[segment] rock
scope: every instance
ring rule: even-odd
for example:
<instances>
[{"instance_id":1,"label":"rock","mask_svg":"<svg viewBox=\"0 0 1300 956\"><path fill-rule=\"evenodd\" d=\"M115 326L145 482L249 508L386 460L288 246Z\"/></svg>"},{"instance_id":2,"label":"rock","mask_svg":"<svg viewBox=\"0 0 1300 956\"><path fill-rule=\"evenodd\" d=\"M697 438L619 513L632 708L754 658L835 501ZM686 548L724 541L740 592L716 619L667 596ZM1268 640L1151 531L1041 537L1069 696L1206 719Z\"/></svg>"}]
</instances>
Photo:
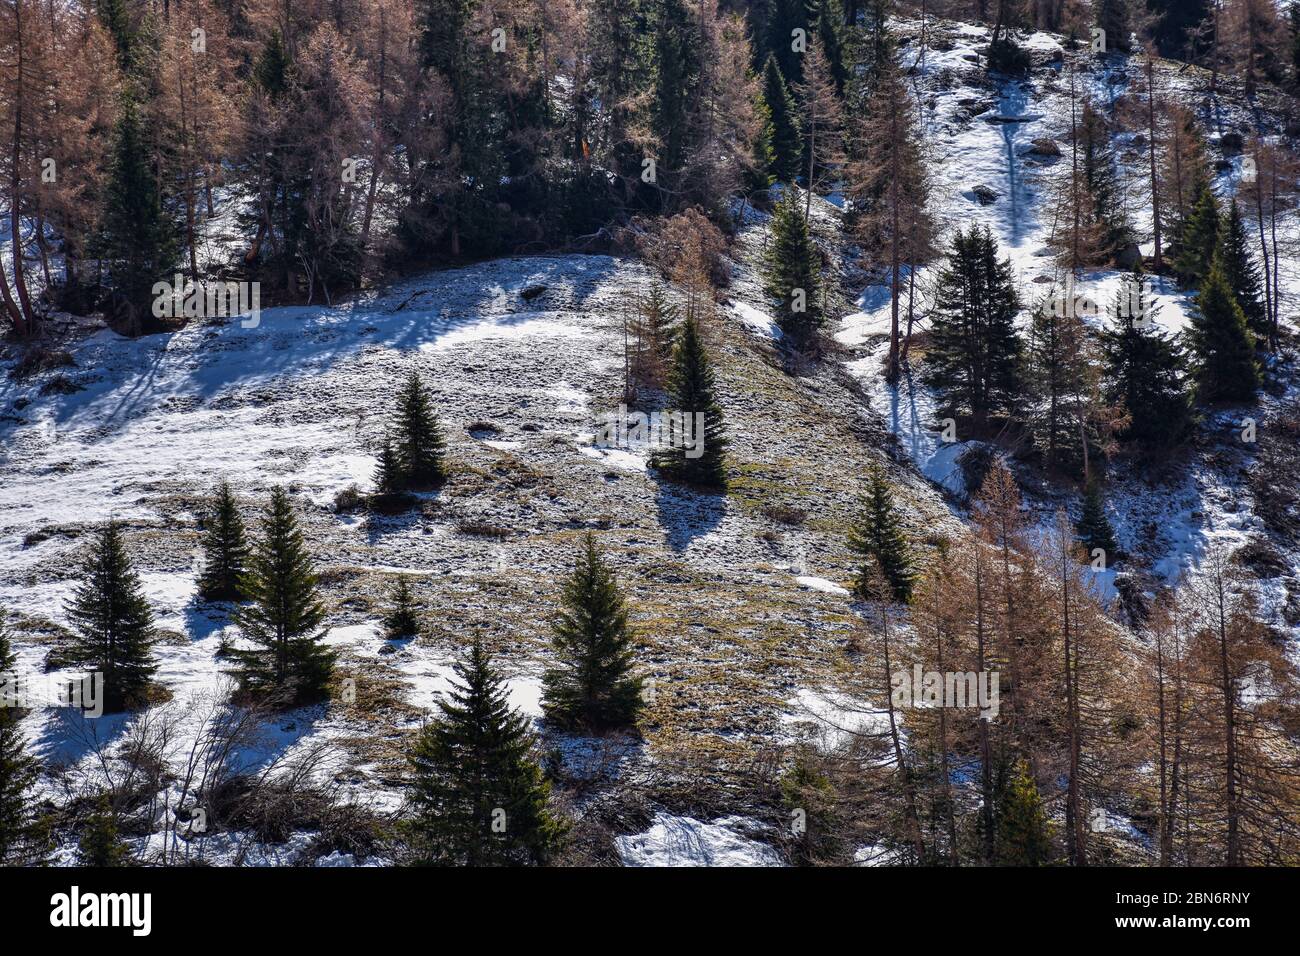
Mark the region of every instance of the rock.
<instances>
[{"instance_id":1,"label":"rock","mask_svg":"<svg viewBox=\"0 0 1300 956\"><path fill-rule=\"evenodd\" d=\"M531 302L545 293L549 288L545 285L538 284L530 286L523 289L520 294L522 299L526 302Z\"/></svg>"},{"instance_id":2,"label":"rock","mask_svg":"<svg viewBox=\"0 0 1300 956\"><path fill-rule=\"evenodd\" d=\"M1142 261L1142 255L1139 246L1135 243L1127 243L1116 255L1116 263L1120 268L1130 271Z\"/></svg>"},{"instance_id":3,"label":"rock","mask_svg":"<svg viewBox=\"0 0 1300 956\"><path fill-rule=\"evenodd\" d=\"M1244 138L1241 133L1234 132L1230 132L1222 135L1219 141L1219 145L1225 156L1237 155L1241 153L1244 146Z\"/></svg>"},{"instance_id":4,"label":"rock","mask_svg":"<svg viewBox=\"0 0 1300 956\"><path fill-rule=\"evenodd\" d=\"M1062 154L1059 146L1054 139L1047 137L1032 139L1031 148L1026 152L1030 155L1049 157L1060 157Z\"/></svg>"},{"instance_id":5,"label":"rock","mask_svg":"<svg viewBox=\"0 0 1300 956\"><path fill-rule=\"evenodd\" d=\"M981 184L972 188L971 192L974 197L980 204L985 206L990 205L996 201L1001 195L990 187Z\"/></svg>"}]
</instances>

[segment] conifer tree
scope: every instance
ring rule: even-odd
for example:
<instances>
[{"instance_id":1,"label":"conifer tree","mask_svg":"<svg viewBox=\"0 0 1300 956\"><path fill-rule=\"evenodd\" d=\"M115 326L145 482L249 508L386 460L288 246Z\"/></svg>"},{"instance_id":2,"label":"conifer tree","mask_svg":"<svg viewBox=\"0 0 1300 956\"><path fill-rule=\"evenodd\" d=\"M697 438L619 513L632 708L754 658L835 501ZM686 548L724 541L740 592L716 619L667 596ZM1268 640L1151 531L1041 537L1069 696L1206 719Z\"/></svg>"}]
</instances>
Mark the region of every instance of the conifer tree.
<instances>
[{"instance_id":1,"label":"conifer tree","mask_svg":"<svg viewBox=\"0 0 1300 956\"><path fill-rule=\"evenodd\" d=\"M558 658L557 665L545 672L542 705L548 721L562 728L594 732L634 726L642 707L640 678L632 676L633 636L617 581L598 551L594 536L588 532L574 571L564 586L561 599L563 607L552 624L553 642Z\"/></svg>"},{"instance_id":2,"label":"conifer tree","mask_svg":"<svg viewBox=\"0 0 1300 956\"><path fill-rule=\"evenodd\" d=\"M396 449L404 486L413 489L437 488L445 479L445 445L431 398L418 373L412 372L398 397Z\"/></svg>"},{"instance_id":3,"label":"conifer tree","mask_svg":"<svg viewBox=\"0 0 1300 956\"><path fill-rule=\"evenodd\" d=\"M1124 211L1110 131L1102 114L1085 100L1079 123L1080 152L1079 156L1083 180L1090 198L1089 211L1095 222L1095 230L1098 240L1098 252L1112 261L1133 238L1133 233Z\"/></svg>"},{"instance_id":4,"label":"conifer tree","mask_svg":"<svg viewBox=\"0 0 1300 956\"><path fill-rule=\"evenodd\" d=\"M1036 310L1032 318L1027 353L1027 376L1038 405L1032 418L1032 432L1048 466L1066 472L1080 471L1085 457L1084 440L1093 445L1095 436L1089 434L1086 419L1087 398L1095 375L1093 347L1084 323L1073 308L1060 308L1066 298L1049 297L1049 302Z\"/></svg>"},{"instance_id":5,"label":"conifer tree","mask_svg":"<svg viewBox=\"0 0 1300 956\"><path fill-rule=\"evenodd\" d=\"M254 77L258 85L273 99L277 99L287 90L292 66L284 46L282 35L278 29L273 28L254 67Z\"/></svg>"},{"instance_id":6,"label":"conifer tree","mask_svg":"<svg viewBox=\"0 0 1300 956\"><path fill-rule=\"evenodd\" d=\"M1042 866L1050 863L1053 854L1050 824L1043 801L1023 759L1017 762L1012 776L998 805L996 850L998 864L1012 866Z\"/></svg>"},{"instance_id":7,"label":"conifer tree","mask_svg":"<svg viewBox=\"0 0 1300 956\"><path fill-rule=\"evenodd\" d=\"M771 238L765 254L765 288L768 294L782 302L776 319L784 335L791 339L796 348L815 346L817 334L824 320L820 280L820 256L793 190L786 190L774 212L771 224Z\"/></svg>"},{"instance_id":8,"label":"conifer tree","mask_svg":"<svg viewBox=\"0 0 1300 956\"><path fill-rule=\"evenodd\" d=\"M932 341L926 356L926 380L939 392L941 417L970 414L978 432L986 428L990 416L1012 412L1018 405L1023 383L1023 347L1014 324L1021 303L1013 283L1009 260L999 260L997 242L990 231L973 225L967 234L958 230L939 279L940 293L933 318Z\"/></svg>"},{"instance_id":9,"label":"conifer tree","mask_svg":"<svg viewBox=\"0 0 1300 956\"><path fill-rule=\"evenodd\" d=\"M637 301L636 314L630 331L636 338L636 350L631 371L634 383L656 389L664 384L666 360L672 353L681 318L681 310L669 297L664 284L657 283Z\"/></svg>"},{"instance_id":10,"label":"conifer tree","mask_svg":"<svg viewBox=\"0 0 1300 956\"><path fill-rule=\"evenodd\" d=\"M1095 5L1097 24L1105 33L1105 52L1117 52L1128 53L1131 48L1130 35L1132 31L1129 10L1129 0L1097 0Z\"/></svg>"},{"instance_id":11,"label":"conifer tree","mask_svg":"<svg viewBox=\"0 0 1300 956\"><path fill-rule=\"evenodd\" d=\"M440 714L422 730L411 758L413 780L410 800L413 812L405 827L416 864L477 866L539 864L547 862L561 843L565 828L547 807L550 789L532 755L534 740L525 717L509 707L505 684L479 641L475 641L467 657L454 666L459 683L452 686L449 700L439 700Z\"/></svg>"},{"instance_id":12,"label":"conifer tree","mask_svg":"<svg viewBox=\"0 0 1300 956\"><path fill-rule=\"evenodd\" d=\"M1088 558L1092 558L1094 549L1101 549L1104 553L1102 557L1106 567L1118 558L1119 551L1114 532L1106 512L1105 501L1099 480L1091 480L1085 488L1081 516L1076 528L1077 537L1088 553Z\"/></svg>"},{"instance_id":13,"label":"conifer tree","mask_svg":"<svg viewBox=\"0 0 1300 956\"><path fill-rule=\"evenodd\" d=\"M385 436L378 459L374 479L376 494L382 498L387 498L400 494L405 485L403 469L391 437Z\"/></svg>"},{"instance_id":14,"label":"conifer tree","mask_svg":"<svg viewBox=\"0 0 1300 956\"><path fill-rule=\"evenodd\" d=\"M395 640L417 636L420 628L418 609L410 589L406 575L400 575L395 583L390 600L390 608L383 618L385 637L389 640Z\"/></svg>"},{"instance_id":15,"label":"conifer tree","mask_svg":"<svg viewBox=\"0 0 1300 956\"><path fill-rule=\"evenodd\" d=\"M1262 294L1260 273L1251 255L1243 221L1236 201L1230 203L1219 237L1219 254L1222 260L1226 278L1237 302L1246 318L1248 326L1259 342L1267 342L1270 329Z\"/></svg>"},{"instance_id":16,"label":"conifer tree","mask_svg":"<svg viewBox=\"0 0 1300 956\"><path fill-rule=\"evenodd\" d=\"M82 583L76 590L68 607L68 615L77 634L69 652L69 661L103 675L105 710L112 712L143 704L147 687L156 669L151 650L154 637L153 617L136 572L131 566L118 525L111 520L98 534L83 565Z\"/></svg>"},{"instance_id":17,"label":"conifer tree","mask_svg":"<svg viewBox=\"0 0 1300 956\"><path fill-rule=\"evenodd\" d=\"M783 76L793 85L803 81L801 53L795 50L793 42L795 29L803 30L806 38L809 34L809 10L807 0L771 0L768 24L767 48L776 59Z\"/></svg>"},{"instance_id":18,"label":"conifer tree","mask_svg":"<svg viewBox=\"0 0 1300 956\"><path fill-rule=\"evenodd\" d=\"M858 576L857 587L860 594L866 595L877 567L888 583L896 599L905 602L910 600L915 575L910 550L890 486L881 467L873 464L868 470L866 493L859 516L849 533L849 547L865 559Z\"/></svg>"},{"instance_id":19,"label":"conifer tree","mask_svg":"<svg viewBox=\"0 0 1300 956\"><path fill-rule=\"evenodd\" d=\"M764 88L763 97L769 113L770 125L771 174L778 182L791 183L799 176L802 153L802 139L799 127L796 103L775 58L770 56L764 68Z\"/></svg>"},{"instance_id":20,"label":"conifer tree","mask_svg":"<svg viewBox=\"0 0 1300 956\"><path fill-rule=\"evenodd\" d=\"M1190 325L1186 332L1194 360L1198 400L1205 402L1253 402L1260 384L1260 373L1255 361L1253 337L1248 329L1246 319L1231 290L1221 261L1216 257L1198 291Z\"/></svg>"},{"instance_id":21,"label":"conifer tree","mask_svg":"<svg viewBox=\"0 0 1300 956\"><path fill-rule=\"evenodd\" d=\"M1208 273L1218 245L1221 219L1217 200L1207 180L1202 179L1196 187L1195 198L1188 214L1181 224L1178 240L1178 252L1173 268L1184 281L1199 285Z\"/></svg>"},{"instance_id":22,"label":"conifer tree","mask_svg":"<svg viewBox=\"0 0 1300 956\"><path fill-rule=\"evenodd\" d=\"M249 551L244 527L233 492L228 482L224 480L217 485L212 513L205 527L203 540L204 566L198 582L198 592L204 600L219 601L239 600L239 581L245 571Z\"/></svg>"},{"instance_id":23,"label":"conifer tree","mask_svg":"<svg viewBox=\"0 0 1300 956\"><path fill-rule=\"evenodd\" d=\"M140 334L144 327L144 317L152 312L153 284L169 275L179 255L178 228L162 202L162 190L152 163L153 150L149 142L140 108L129 91L125 96L114 134L111 160L105 192L105 205L98 242L102 257L108 265L118 299L120 317L125 318L129 334Z\"/></svg>"},{"instance_id":24,"label":"conifer tree","mask_svg":"<svg viewBox=\"0 0 1300 956\"><path fill-rule=\"evenodd\" d=\"M130 865L130 852L120 839L116 813L107 794L100 794L93 810L87 819L79 843L79 865L89 867L121 867Z\"/></svg>"},{"instance_id":25,"label":"conifer tree","mask_svg":"<svg viewBox=\"0 0 1300 956\"><path fill-rule=\"evenodd\" d=\"M690 431L691 447L684 440L670 447L657 449L653 454L652 463L657 470L670 478L702 488L723 490L726 485L725 454L728 443L722 412L717 400L717 392L713 369L701 339L697 321L688 317L684 323L674 352L667 385L670 408L683 416L683 432Z\"/></svg>"},{"instance_id":26,"label":"conifer tree","mask_svg":"<svg viewBox=\"0 0 1300 956\"><path fill-rule=\"evenodd\" d=\"M24 736L18 724L23 712L16 705L16 701L4 700L4 686L17 684L16 657L13 651L4 611L0 608L0 866L19 861L20 850L25 843L30 819L29 790L37 775L37 762L28 754Z\"/></svg>"},{"instance_id":27,"label":"conifer tree","mask_svg":"<svg viewBox=\"0 0 1300 956\"><path fill-rule=\"evenodd\" d=\"M1106 364L1105 399L1128 414L1128 422L1118 434L1120 440L1134 443L1145 450L1168 448L1180 443L1188 436L1193 423L1190 396L1184 382L1186 361L1177 341L1163 331L1156 321L1159 307L1150 301L1140 274L1127 276L1110 311L1108 327L1100 331L1100 341Z\"/></svg>"},{"instance_id":28,"label":"conifer tree","mask_svg":"<svg viewBox=\"0 0 1300 956\"><path fill-rule=\"evenodd\" d=\"M843 17L836 0L816 0L816 23L818 38L826 57L832 78L835 84L837 95L843 96L849 72L844 62L844 46L839 27Z\"/></svg>"},{"instance_id":29,"label":"conifer tree","mask_svg":"<svg viewBox=\"0 0 1300 956\"><path fill-rule=\"evenodd\" d=\"M243 690L259 695L265 695L279 702L299 704L324 699L336 655L323 644L320 625L325 616L312 563L285 489L274 487L262 526L262 539L255 544L241 588L250 604L237 610L233 620L254 648L231 650L231 655L238 663L238 674Z\"/></svg>"}]
</instances>

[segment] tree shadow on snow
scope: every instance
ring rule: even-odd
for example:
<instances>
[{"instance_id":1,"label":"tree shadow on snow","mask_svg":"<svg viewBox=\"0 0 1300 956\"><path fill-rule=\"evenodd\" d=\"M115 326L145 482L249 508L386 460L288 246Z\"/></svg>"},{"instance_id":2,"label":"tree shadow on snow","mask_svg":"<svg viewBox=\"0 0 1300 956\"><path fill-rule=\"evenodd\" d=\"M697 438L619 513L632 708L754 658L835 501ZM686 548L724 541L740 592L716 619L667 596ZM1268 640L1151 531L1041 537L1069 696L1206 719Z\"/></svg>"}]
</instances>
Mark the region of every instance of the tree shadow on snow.
<instances>
[{"instance_id":1,"label":"tree shadow on snow","mask_svg":"<svg viewBox=\"0 0 1300 956\"><path fill-rule=\"evenodd\" d=\"M726 494L694 489L660 480L657 487L656 500L660 524L665 533L668 545L674 552L686 551L695 539L716 529L721 523L726 513Z\"/></svg>"}]
</instances>

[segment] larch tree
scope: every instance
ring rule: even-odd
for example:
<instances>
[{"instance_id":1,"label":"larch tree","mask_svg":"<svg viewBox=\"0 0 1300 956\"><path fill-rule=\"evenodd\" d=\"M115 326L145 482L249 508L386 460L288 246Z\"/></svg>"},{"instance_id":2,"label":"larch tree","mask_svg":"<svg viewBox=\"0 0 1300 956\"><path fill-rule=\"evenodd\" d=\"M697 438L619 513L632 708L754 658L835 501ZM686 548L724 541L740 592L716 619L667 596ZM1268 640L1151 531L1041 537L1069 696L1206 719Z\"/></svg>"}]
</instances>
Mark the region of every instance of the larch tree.
<instances>
[{"instance_id":1,"label":"larch tree","mask_svg":"<svg viewBox=\"0 0 1300 956\"><path fill-rule=\"evenodd\" d=\"M854 139L855 160L848 166L849 191L854 203L854 230L871 261L887 271L891 304L890 345L886 369L886 380L896 381L910 344L912 323L910 306L907 339L900 346L900 318L904 268L913 281L918 268L932 257L935 225L927 205L929 188L918 131L918 122L913 101L899 69L891 64L881 69L878 82L857 123Z\"/></svg>"},{"instance_id":2,"label":"larch tree","mask_svg":"<svg viewBox=\"0 0 1300 956\"><path fill-rule=\"evenodd\" d=\"M844 118L840 98L828 59L819 38L814 37L810 42L803 64L804 79L796 88L801 114L804 138L805 198L804 218L807 223L811 213L812 196L822 185L840 176L845 159L844 148Z\"/></svg>"}]
</instances>

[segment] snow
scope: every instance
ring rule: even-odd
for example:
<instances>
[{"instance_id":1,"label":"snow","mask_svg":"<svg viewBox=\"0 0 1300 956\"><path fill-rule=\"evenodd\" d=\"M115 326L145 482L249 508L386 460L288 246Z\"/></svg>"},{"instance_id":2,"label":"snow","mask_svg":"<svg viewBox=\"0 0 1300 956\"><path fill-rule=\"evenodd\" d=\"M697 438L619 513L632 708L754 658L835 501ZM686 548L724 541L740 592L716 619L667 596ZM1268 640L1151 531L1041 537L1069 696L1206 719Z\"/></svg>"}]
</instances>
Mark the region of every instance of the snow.
<instances>
[{"instance_id":1,"label":"snow","mask_svg":"<svg viewBox=\"0 0 1300 956\"><path fill-rule=\"evenodd\" d=\"M788 711L781 716L782 723L788 726L790 739L808 739L823 752L831 752L849 744L856 736L878 734L888 729L887 712L842 692L834 690L803 688L787 704Z\"/></svg>"},{"instance_id":2,"label":"snow","mask_svg":"<svg viewBox=\"0 0 1300 956\"><path fill-rule=\"evenodd\" d=\"M674 816L658 812L650 829L641 834L615 837L615 844L623 864L630 867L678 867L701 866L730 867L753 866L783 866L784 862L779 852L772 847L741 835L735 831L741 828L753 828L758 825L748 818L728 816L706 824L688 816Z\"/></svg>"},{"instance_id":3,"label":"snow","mask_svg":"<svg viewBox=\"0 0 1300 956\"><path fill-rule=\"evenodd\" d=\"M824 578L802 575L796 577L796 582L802 587L826 593L848 596L849 591L841 586Z\"/></svg>"},{"instance_id":4,"label":"snow","mask_svg":"<svg viewBox=\"0 0 1300 956\"><path fill-rule=\"evenodd\" d=\"M778 339L782 337L782 333L775 320L766 313L742 301L736 301L731 304L731 308L741 322L747 327L771 339Z\"/></svg>"}]
</instances>

